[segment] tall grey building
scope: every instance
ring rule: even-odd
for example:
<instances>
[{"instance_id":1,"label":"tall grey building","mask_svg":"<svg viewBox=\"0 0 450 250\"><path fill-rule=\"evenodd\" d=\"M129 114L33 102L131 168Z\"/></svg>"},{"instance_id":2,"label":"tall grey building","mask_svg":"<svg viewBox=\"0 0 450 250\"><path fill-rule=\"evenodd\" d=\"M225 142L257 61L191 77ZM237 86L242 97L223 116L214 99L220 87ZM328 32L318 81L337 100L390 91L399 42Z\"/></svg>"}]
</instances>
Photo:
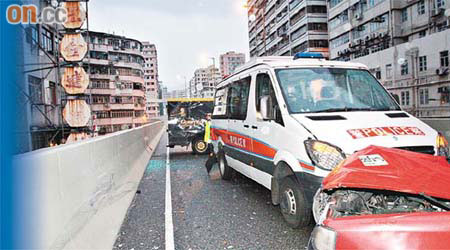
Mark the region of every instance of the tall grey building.
<instances>
[{"instance_id":1,"label":"tall grey building","mask_svg":"<svg viewBox=\"0 0 450 250\"><path fill-rule=\"evenodd\" d=\"M400 104L408 111L419 117L450 117L450 111L449 49L450 45L449 14L450 0L364 0L360 1L350 0L330 0L328 4L330 59L359 62L369 66L372 72L384 85L390 92L399 96Z\"/></svg>"},{"instance_id":2,"label":"tall grey building","mask_svg":"<svg viewBox=\"0 0 450 250\"><path fill-rule=\"evenodd\" d=\"M158 71L158 65L157 50L155 45L148 42L143 42L143 47L142 51L144 58L144 75L146 99L146 112L150 118L154 118L159 116L159 104L155 101L159 98L158 94L159 90Z\"/></svg>"},{"instance_id":3,"label":"tall grey building","mask_svg":"<svg viewBox=\"0 0 450 250\"><path fill-rule=\"evenodd\" d=\"M202 98L210 98L214 97L215 86L221 81L221 75L219 69L212 65L206 68L201 68L194 71L194 77L190 80L189 85L189 91L191 97Z\"/></svg>"},{"instance_id":4,"label":"tall grey building","mask_svg":"<svg viewBox=\"0 0 450 250\"><path fill-rule=\"evenodd\" d=\"M277 55L290 55L303 51L328 52L327 17L326 0L250 0L248 4L248 20L250 57Z\"/></svg>"}]
</instances>

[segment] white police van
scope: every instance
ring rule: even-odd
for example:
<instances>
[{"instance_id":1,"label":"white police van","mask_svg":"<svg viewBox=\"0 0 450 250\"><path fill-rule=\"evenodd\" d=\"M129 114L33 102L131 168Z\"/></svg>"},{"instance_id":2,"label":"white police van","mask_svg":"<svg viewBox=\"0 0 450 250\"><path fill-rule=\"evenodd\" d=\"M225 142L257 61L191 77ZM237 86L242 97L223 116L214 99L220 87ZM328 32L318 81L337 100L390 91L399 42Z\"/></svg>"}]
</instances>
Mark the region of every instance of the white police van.
<instances>
[{"instance_id":1,"label":"white police van","mask_svg":"<svg viewBox=\"0 0 450 250\"><path fill-rule=\"evenodd\" d=\"M314 194L320 186L323 178L328 175L333 168L347 156L370 145L392 147L435 155L448 155L448 144L440 134L418 119L403 111L394 99L362 64L324 60L320 53L312 53L302 52L293 57L267 57L257 58L240 68L238 72L221 82L217 87L211 127L211 138L222 178L229 179L234 169L271 190L273 204L280 205L281 211L287 223L293 228L307 225L311 220L311 207Z\"/></svg>"}]
</instances>

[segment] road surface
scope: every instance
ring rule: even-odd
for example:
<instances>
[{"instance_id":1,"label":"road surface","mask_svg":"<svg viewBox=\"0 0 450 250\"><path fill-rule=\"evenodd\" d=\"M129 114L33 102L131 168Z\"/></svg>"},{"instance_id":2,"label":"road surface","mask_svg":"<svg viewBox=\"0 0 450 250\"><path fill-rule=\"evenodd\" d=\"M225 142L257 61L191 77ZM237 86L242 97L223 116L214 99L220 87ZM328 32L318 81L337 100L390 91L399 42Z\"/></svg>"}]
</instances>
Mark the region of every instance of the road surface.
<instances>
[{"instance_id":1,"label":"road surface","mask_svg":"<svg viewBox=\"0 0 450 250\"><path fill-rule=\"evenodd\" d=\"M174 240L175 249L306 249L308 239L313 227L295 230L290 228L285 224L277 206L271 204L270 191L251 180L239 174L235 174L231 181L222 181L216 166L208 176L204 167L207 157L194 155L184 148L175 148L170 150L169 156ZM114 249L165 249L166 244L165 230L166 152L167 136L163 136L146 170L115 244Z\"/></svg>"}]
</instances>

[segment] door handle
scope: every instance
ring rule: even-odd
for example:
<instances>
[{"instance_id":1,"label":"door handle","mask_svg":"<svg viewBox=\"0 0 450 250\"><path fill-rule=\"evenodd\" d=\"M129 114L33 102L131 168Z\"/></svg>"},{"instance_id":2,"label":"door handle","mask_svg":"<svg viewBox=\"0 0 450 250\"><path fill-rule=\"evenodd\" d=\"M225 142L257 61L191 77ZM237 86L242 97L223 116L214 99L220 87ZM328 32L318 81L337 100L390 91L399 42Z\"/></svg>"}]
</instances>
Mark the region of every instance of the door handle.
<instances>
[{"instance_id":1,"label":"door handle","mask_svg":"<svg viewBox=\"0 0 450 250\"><path fill-rule=\"evenodd\" d=\"M245 128L249 128L249 125L244 125Z\"/></svg>"},{"instance_id":2,"label":"door handle","mask_svg":"<svg viewBox=\"0 0 450 250\"><path fill-rule=\"evenodd\" d=\"M256 126L252 126L252 129L258 129L258 127Z\"/></svg>"}]
</instances>

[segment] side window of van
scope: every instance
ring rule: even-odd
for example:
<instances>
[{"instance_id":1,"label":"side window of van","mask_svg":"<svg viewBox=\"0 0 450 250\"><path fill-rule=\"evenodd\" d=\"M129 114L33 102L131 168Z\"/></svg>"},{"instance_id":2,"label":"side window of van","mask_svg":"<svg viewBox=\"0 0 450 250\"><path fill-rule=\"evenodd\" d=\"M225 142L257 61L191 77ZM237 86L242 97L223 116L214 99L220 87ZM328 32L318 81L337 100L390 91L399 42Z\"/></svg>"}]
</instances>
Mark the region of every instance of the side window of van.
<instances>
[{"instance_id":1,"label":"side window of van","mask_svg":"<svg viewBox=\"0 0 450 250\"><path fill-rule=\"evenodd\" d=\"M268 96L270 96L272 100L273 108L274 109L276 114L275 121L280 124L284 125L282 118L280 109L279 109L277 101L274 90L272 85L271 80L269 75L265 73L262 73L257 75L256 82L256 100L255 98L256 104L257 118L262 119L260 114L261 108L261 97Z\"/></svg>"},{"instance_id":2,"label":"side window of van","mask_svg":"<svg viewBox=\"0 0 450 250\"><path fill-rule=\"evenodd\" d=\"M228 108L229 118L239 120L245 120L247 115L248 101L250 85L251 78L247 76L247 78L236 81L230 84L228 94Z\"/></svg>"}]
</instances>

